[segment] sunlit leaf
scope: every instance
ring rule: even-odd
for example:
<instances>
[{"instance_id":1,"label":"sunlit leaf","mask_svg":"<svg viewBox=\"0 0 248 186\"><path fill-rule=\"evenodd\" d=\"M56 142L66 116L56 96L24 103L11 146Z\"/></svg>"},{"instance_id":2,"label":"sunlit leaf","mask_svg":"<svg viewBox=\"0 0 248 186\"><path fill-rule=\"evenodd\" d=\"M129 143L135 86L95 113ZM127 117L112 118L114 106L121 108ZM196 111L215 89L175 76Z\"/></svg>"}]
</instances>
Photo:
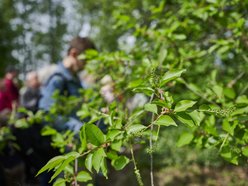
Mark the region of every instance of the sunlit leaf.
<instances>
[{"instance_id":1,"label":"sunlit leaf","mask_svg":"<svg viewBox=\"0 0 248 186\"><path fill-rule=\"evenodd\" d=\"M120 156L116 159L112 160L111 164L112 164L113 167L117 170L121 170L129 163L129 159L127 157L123 156Z\"/></svg>"},{"instance_id":2,"label":"sunlit leaf","mask_svg":"<svg viewBox=\"0 0 248 186\"><path fill-rule=\"evenodd\" d=\"M178 102L175 107L174 111L177 112L181 112L187 110L189 108L191 108L195 103L196 105L196 101L187 100L183 100L179 102Z\"/></svg>"},{"instance_id":3,"label":"sunlit leaf","mask_svg":"<svg viewBox=\"0 0 248 186\"><path fill-rule=\"evenodd\" d=\"M76 181L82 182L86 182L90 180L92 180L92 178L90 174L88 172L84 171L80 171L77 175L76 179L78 180Z\"/></svg>"},{"instance_id":4,"label":"sunlit leaf","mask_svg":"<svg viewBox=\"0 0 248 186\"><path fill-rule=\"evenodd\" d=\"M195 136L191 133L183 133L180 137L178 141L177 142L177 146L180 147L190 144L194 137Z\"/></svg>"},{"instance_id":5,"label":"sunlit leaf","mask_svg":"<svg viewBox=\"0 0 248 186\"><path fill-rule=\"evenodd\" d=\"M164 126L177 126L176 122L169 116L167 115L163 115L157 119L154 123L154 124Z\"/></svg>"}]
</instances>

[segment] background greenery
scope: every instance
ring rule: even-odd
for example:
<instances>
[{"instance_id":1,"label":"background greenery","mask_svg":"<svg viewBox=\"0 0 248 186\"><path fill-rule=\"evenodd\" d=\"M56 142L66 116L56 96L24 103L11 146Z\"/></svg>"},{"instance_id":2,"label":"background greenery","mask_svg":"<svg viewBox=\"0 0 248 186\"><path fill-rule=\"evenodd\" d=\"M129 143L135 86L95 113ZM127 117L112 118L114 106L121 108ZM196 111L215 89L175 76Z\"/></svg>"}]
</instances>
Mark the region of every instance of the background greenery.
<instances>
[{"instance_id":1,"label":"background greenery","mask_svg":"<svg viewBox=\"0 0 248 186\"><path fill-rule=\"evenodd\" d=\"M248 28L248 16L247 11L248 1L238 0L193 0L187 1L179 0L143 1L135 0L121 1L77 1L74 5L76 15L74 21L79 21L73 32L79 33L80 27L87 23L90 27L89 35L96 43L99 51L88 51L86 55L88 62L87 69L95 78L97 83L91 89L82 91L83 103L78 113L82 120L88 117L89 121L81 130L80 141L74 142L75 146L72 153L64 155L47 164L40 172L53 168L56 176L68 166L72 166L79 157L83 157L84 172L79 173L66 170L68 175L74 175L73 179L69 176L59 180L61 184L72 181L77 174L78 181L91 181L90 173L94 168L95 172L101 171L106 177L108 169L106 165L106 159L110 160L113 167L117 170L123 169L130 160L134 165L134 170L138 183L142 186L142 179L139 169L150 167L152 157L155 169L163 171L163 167L170 166L186 166L196 164L203 166L214 166L219 167L225 164L223 160L235 165L247 166L248 146L248 132L247 125L248 115L247 80L248 58L247 54L248 44L247 32ZM54 62L61 57L61 51L71 28L69 23L64 20L64 13L65 5L51 0L48 4L42 3L41 9L35 9L32 1L22 2L29 10L18 14L12 1L3 0L0 7L7 10L4 14L1 10L2 21L7 27L0 29L6 35L1 42L3 49L3 60L27 68L43 60ZM111 76L116 98L115 103L109 104L102 99L100 92L101 85L97 82L107 74ZM39 32L32 27L33 22L29 19L30 11L35 15L40 13L50 16L48 29L44 32ZM55 146L59 147L62 152L69 140L73 140L70 133L60 134L47 127L44 134L53 136ZM127 103L137 93L142 93L150 102L144 106L129 110ZM68 104L67 108L56 105L51 112L56 115L67 111L80 101L71 98L71 101L65 100L63 106ZM104 134L91 124L101 119L108 127ZM31 45L26 45L25 40L19 39L28 32L32 32ZM18 63L19 59L11 55L14 51L23 51L23 60ZM137 165L130 153L135 146L142 149L137 151ZM14 27L11 21L17 17L23 20L19 26ZM107 113L100 111L104 107L109 108ZM127 151L127 155L122 155L123 148ZM89 162L93 155L95 161ZM36 48L29 46L41 46ZM5 67L6 63L0 63ZM58 100L63 101L63 97Z\"/></svg>"}]
</instances>

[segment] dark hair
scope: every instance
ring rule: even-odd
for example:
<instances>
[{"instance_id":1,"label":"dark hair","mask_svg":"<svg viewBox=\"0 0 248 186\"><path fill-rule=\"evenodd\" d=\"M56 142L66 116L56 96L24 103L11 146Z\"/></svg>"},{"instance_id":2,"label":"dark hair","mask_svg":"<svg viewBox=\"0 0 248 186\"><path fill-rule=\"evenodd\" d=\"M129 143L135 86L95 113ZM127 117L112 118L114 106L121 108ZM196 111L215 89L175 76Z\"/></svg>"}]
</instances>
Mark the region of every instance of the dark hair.
<instances>
[{"instance_id":1,"label":"dark hair","mask_svg":"<svg viewBox=\"0 0 248 186\"><path fill-rule=\"evenodd\" d=\"M72 48L76 48L77 49L79 53L81 53L88 49L96 49L94 44L89 38L85 37L82 37L78 36L74 38L73 38L70 43L70 46L68 50L68 55L69 53Z\"/></svg>"}]
</instances>

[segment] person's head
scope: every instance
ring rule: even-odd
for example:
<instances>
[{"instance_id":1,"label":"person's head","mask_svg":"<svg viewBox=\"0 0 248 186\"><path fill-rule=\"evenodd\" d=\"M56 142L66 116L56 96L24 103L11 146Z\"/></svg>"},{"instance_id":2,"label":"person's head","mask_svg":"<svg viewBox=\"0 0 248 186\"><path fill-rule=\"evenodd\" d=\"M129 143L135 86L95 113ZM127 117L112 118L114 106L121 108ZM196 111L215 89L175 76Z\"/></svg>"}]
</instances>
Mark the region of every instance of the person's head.
<instances>
[{"instance_id":1,"label":"person's head","mask_svg":"<svg viewBox=\"0 0 248 186\"><path fill-rule=\"evenodd\" d=\"M37 72L33 71L32 71L28 73L27 72L26 81L26 86L32 88L34 88L35 89L40 87L40 81L39 81Z\"/></svg>"},{"instance_id":2,"label":"person's head","mask_svg":"<svg viewBox=\"0 0 248 186\"><path fill-rule=\"evenodd\" d=\"M5 71L5 77L8 79L15 79L13 78L17 77L18 73L18 71L15 67L11 66L8 66Z\"/></svg>"},{"instance_id":3,"label":"person's head","mask_svg":"<svg viewBox=\"0 0 248 186\"><path fill-rule=\"evenodd\" d=\"M63 63L65 67L69 69L74 73L75 73L83 69L85 62L84 60L80 60L79 61L78 56L86 51L86 50L91 49L95 49L95 45L94 44L89 38L85 37L81 37L77 36L71 40L69 50L68 48L67 56L64 60Z\"/></svg>"}]
</instances>

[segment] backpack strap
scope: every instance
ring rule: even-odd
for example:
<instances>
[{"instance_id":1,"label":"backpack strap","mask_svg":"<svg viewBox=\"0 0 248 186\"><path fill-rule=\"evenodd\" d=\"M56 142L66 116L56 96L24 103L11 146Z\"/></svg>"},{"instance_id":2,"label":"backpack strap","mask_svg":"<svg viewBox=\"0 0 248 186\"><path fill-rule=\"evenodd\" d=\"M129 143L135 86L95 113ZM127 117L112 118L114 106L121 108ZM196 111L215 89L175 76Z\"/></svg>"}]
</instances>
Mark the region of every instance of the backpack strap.
<instances>
[{"instance_id":1,"label":"backpack strap","mask_svg":"<svg viewBox=\"0 0 248 186\"><path fill-rule=\"evenodd\" d=\"M53 77L58 76L62 78L63 82L63 89L61 90L61 94L62 93L66 96L68 96L69 92L68 94L67 86L68 88L67 84L67 80L63 74L58 72L53 73L50 77L49 77L44 86L46 86L44 87L48 86L49 83Z\"/></svg>"}]
</instances>

